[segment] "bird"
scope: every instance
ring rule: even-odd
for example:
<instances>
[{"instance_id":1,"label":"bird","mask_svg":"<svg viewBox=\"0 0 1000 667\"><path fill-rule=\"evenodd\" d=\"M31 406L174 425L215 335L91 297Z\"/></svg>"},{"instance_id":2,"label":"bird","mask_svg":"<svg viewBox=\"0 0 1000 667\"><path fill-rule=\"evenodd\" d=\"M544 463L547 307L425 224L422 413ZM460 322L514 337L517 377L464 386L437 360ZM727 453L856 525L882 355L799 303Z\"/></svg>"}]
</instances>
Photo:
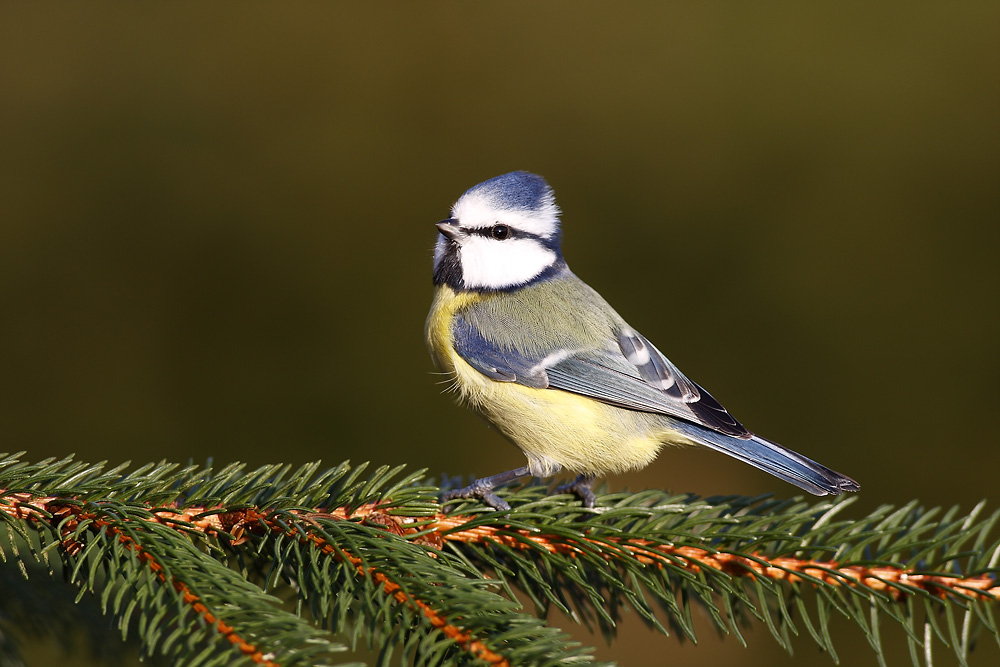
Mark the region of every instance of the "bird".
<instances>
[{"instance_id":1,"label":"bird","mask_svg":"<svg viewBox=\"0 0 1000 667\"><path fill-rule=\"evenodd\" d=\"M524 467L477 479L465 487L447 492L442 500L478 499L498 512L510 510L510 504L497 494L497 488L525 476L550 477L564 470L577 474L575 481L555 488L556 493L574 493L585 507L594 507L596 498L591 485L597 477L638 469L650 463L664 445L699 445L729 455L820 497L860 489L856 481L748 430L707 391L684 375L660 350L628 323L592 288L571 272L561 251L560 209L545 178L526 171L514 171L487 180L467 190L453 205L448 218L438 222L433 262L434 298L424 327L431 358L458 394L459 400L521 449L528 462ZM669 308L658 295L656 308Z\"/></svg>"}]
</instances>

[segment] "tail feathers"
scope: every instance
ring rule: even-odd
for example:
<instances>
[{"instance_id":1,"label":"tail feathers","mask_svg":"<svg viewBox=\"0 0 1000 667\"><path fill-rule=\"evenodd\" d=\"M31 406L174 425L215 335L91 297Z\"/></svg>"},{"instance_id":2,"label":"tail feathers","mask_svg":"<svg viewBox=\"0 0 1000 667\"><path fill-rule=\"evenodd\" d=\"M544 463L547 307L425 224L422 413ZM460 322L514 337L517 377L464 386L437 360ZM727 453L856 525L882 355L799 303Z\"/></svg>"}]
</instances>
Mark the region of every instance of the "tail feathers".
<instances>
[{"instance_id":1,"label":"tail feathers","mask_svg":"<svg viewBox=\"0 0 1000 667\"><path fill-rule=\"evenodd\" d=\"M687 422L675 422L674 426L693 441L756 467L817 496L838 495L846 491L853 492L859 490L859 484L854 480L830 469L780 445L755 435L748 439L742 439L725 435Z\"/></svg>"}]
</instances>

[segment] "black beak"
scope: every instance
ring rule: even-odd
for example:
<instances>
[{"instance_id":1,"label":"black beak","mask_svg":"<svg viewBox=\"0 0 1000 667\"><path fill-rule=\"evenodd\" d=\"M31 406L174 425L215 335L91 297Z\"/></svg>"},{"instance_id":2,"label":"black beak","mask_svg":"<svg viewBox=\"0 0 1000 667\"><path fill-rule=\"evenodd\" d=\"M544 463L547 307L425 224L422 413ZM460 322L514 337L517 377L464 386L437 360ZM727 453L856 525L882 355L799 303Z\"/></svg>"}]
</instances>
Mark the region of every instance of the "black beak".
<instances>
[{"instance_id":1,"label":"black beak","mask_svg":"<svg viewBox=\"0 0 1000 667\"><path fill-rule=\"evenodd\" d=\"M456 241L461 237L465 235L457 220L453 218L450 218L437 223L436 226L442 235L452 241Z\"/></svg>"}]
</instances>

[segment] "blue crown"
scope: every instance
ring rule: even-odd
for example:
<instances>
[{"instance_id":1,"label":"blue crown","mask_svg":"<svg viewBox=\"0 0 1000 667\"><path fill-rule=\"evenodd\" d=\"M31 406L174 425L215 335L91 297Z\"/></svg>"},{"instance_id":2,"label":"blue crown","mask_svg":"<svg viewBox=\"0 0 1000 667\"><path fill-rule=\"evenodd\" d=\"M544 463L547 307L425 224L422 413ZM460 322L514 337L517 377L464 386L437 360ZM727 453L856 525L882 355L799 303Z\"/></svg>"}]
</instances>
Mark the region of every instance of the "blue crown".
<instances>
[{"instance_id":1,"label":"blue crown","mask_svg":"<svg viewBox=\"0 0 1000 667\"><path fill-rule=\"evenodd\" d=\"M487 180L469 189L465 194L481 196L499 209L508 210L540 211L552 206L554 198L551 188L541 176L525 171L514 171Z\"/></svg>"}]
</instances>

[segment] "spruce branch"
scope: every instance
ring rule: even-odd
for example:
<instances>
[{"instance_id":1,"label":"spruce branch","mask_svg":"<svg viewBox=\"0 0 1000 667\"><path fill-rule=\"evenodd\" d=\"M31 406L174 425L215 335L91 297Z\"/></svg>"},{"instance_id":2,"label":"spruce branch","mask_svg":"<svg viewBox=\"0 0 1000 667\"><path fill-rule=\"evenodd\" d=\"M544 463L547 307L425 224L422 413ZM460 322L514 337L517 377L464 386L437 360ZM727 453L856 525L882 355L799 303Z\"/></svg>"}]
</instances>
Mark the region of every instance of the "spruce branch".
<instances>
[{"instance_id":1,"label":"spruce branch","mask_svg":"<svg viewBox=\"0 0 1000 667\"><path fill-rule=\"evenodd\" d=\"M591 657L559 631L520 611L517 599L524 595L541 613L553 606L612 635L621 611L630 607L661 632L677 631L696 642L691 605L703 606L719 630L744 641L740 626L756 617L786 649L800 627L836 660L828 621L837 612L857 624L884 665L882 627L886 618L903 628L914 664L928 663L934 642L951 646L962 665L984 631L1000 642L994 607L1000 591L996 577L1000 546L995 531L1000 511L985 515L983 502L965 516L956 508L882 507L863 518L845 518L850 501L783 501L767 498L700 498L657 491L603 495L594 511L533 485L507 493L517 509L502 514L467 501L446 512L436 503L439 488L419 485L422 471L403 476L401 468L334 467L271 465L247 472L239 463L220 470L160 463L131 472L64 459L28 464L0 454L0 516L13 537L0 545L0 556L25 564L19 543L40 563L57 554L71 580L100 595L106 612L116 614L124 631L134 613L146 648L217 665L236 654L249 664L309 664L336 649L319 627L382 649L379 663L529 665L594 664ZM297 613L280 610L266 590L294 591Z\"/></svg>"},{"instance_id":2,"label":"spruce branch","mask_svg":"<svg viewBox=\"0 0 1000 667\"><path fill-rule=\"evenodd\" d=\"M711 568L735 577L764 578L792 583L807 582L837 587L846 586L887 594L897 601L909 594L930 594L944 599L951 597L973 600L984 599L993 600L1000 596L1000 589L995 578L985 574L969 577L952 574L929 574L894 565L875 565L851 564L842 566L837 562L788 557L770 557L758 552L742 554L713 549L658 543L648 539L607 537L604 543L598 537L568 538L564 535L533 532L526 529L511 531L509 525L464 527L474 520L467 516L439 514L434 529L446 541L468 544L494 543L525 551L535 548L572 557L582 556L590 545L608 547L598 552L607 562L629 557L644 565L667 566L667 561L696 574L702 568Z\"/></svg>"},{"instance_id":3,"label":"spruce branch","mask_svg":"<svg viewBox=\"0 0 1000 667\"><path fill-rule=\"evenodd\" d=\"M192 644L198 646L197 657L207 665L248 663L276 667L275 654L292 654L289 664L315 664L320 655L340 650L338 646L327 643L320 633L294 615L276 608L276 602L209 554L196 548L193 542L144 508L55 497L38 498L26 503L24 493L14 493L0 501L0 513L29 522L47 540L33 551L40 557L56 547L66 557L71 581L79 581L87 591L100 592L102 608L118 614L124 639L132 613L140 609L139 629L149 652L157 648L172 660L190 656ZM270 649L265 654L257 644L264 636ZM227 641L236 653L224 649Z\"/></svg>"}]
</instances>

